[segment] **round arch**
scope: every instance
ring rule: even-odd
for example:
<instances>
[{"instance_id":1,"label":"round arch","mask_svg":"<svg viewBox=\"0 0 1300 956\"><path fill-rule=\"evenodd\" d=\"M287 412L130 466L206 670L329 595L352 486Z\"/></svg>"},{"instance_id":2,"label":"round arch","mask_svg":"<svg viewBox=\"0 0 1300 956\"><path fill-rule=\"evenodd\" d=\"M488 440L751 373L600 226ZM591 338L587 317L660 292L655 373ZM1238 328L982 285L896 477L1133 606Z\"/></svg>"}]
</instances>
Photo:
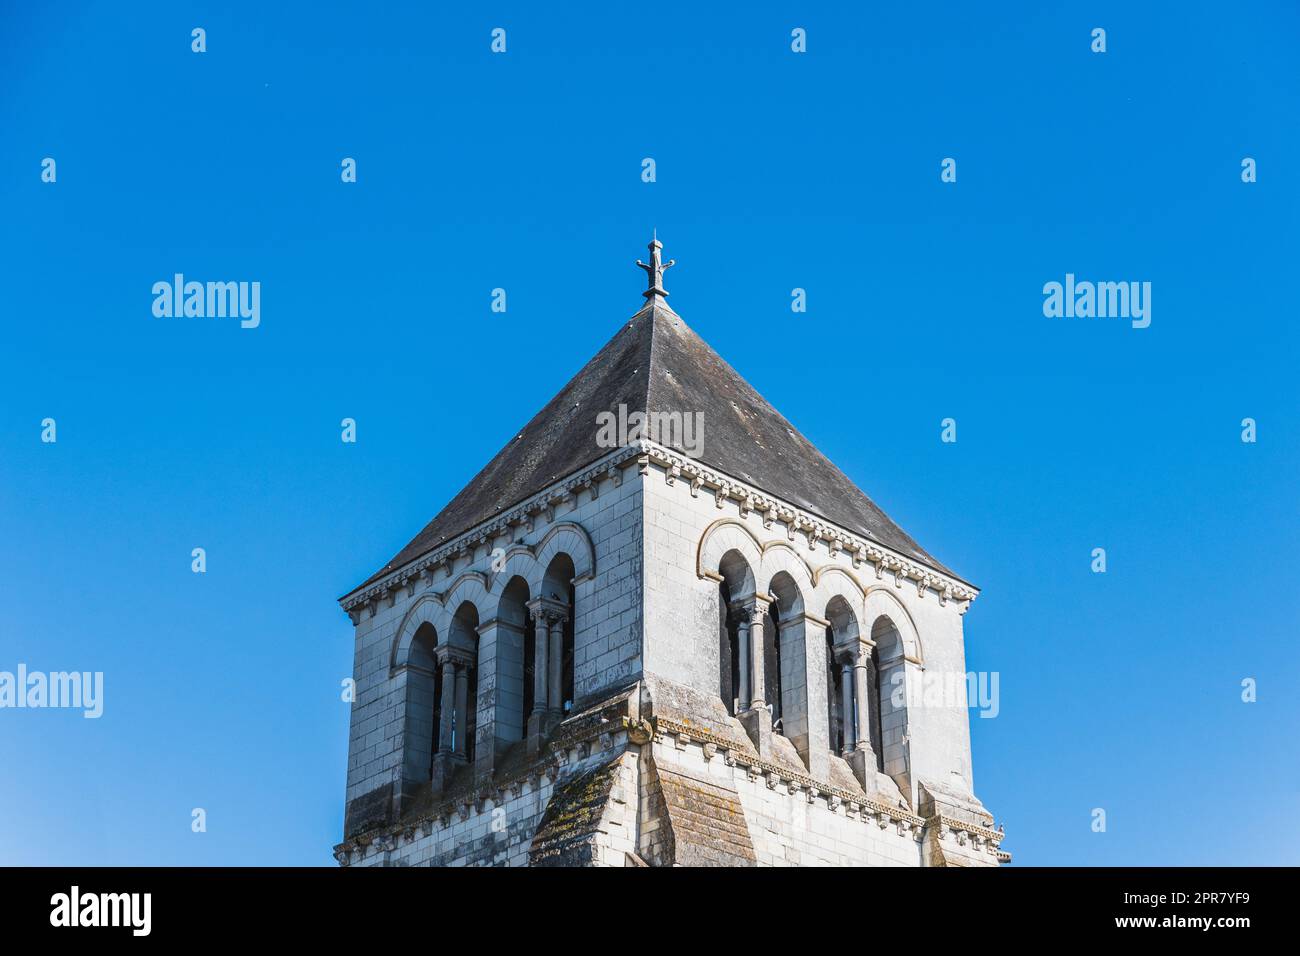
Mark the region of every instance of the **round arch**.
<instances>
[{"instance_id":1,"label":"round arch","mask_svg":"<svg viewBox=\"0 0 1300 956\"><path fill-rule=\"evenodd\" d=\"M751 576L755 576L761 567L763 559L762 549L752 532L740 522L730 517L714 521L704 532L697 547L697 573L699 577L719 582L724 579L722 564L724 556L733 551L739 554L748 566Z\"/></svg>"},{"instance_id":2,"label":"round arch","mask_svg":"<svg viewBox=\"0 0 1300 956\"><path fill-rule=\"evenodd\" d=\"M439 634L450 635L454 615L465 602L473 605L480 621L489 619L487 613L491 603L489 599L489 582L485 575L477 571L465 571L458 576L442 597L439 614L435 621Z\"/></svg>"},{"instance_id":3,"label":"round arch","mask_svg":"<svg viewBox=\"0 0 1300 956\"><path fill-rule=\"evenodd\" d=\"M768 545L764 551L759 579L763 584L763 590L781 603L783 617L793 613L802 613L811 609L810 600L814 593L811 570L795 549L784 542L776 542ZM793 593L780 594L774 583L782 576L789 580L795 589Z\"/></svg>"},{"instance_id":4,"label":"round arch","mask_svg":"<svg viewBox=\"0 0 1300 956\"><path fill-rule=\"evenodd\" d=\"M410 660L413 637L422 624L430 624L438 635L444 634L445 630L439 626L443 608L437 597L431 594L424 594L408 610L397 630L390 652L390 675L407 666Z\"/></svg>"},{"instance_id":5,"label":"round arch","mask_svg":"<svg viewBox=\"0 0 1300 956\"><path fill-rule=\"evenodd\" d=\"M823 615L829 623L835 639L835 643L840 645L856 641L860 635L857 612L851 602L842 595L837 594L827 602Z\"/></svg>"},{"instance_id":6,"label":"round arch","mask_svg":"<svg viewBox=\"0 0 1300 956\"><path fill-rule=\"evenodd\" d=\"M899 599L886 588L882 586L877 586L868 591L865 598L861 626L864 634L871 635L877 623L881 618L886 617L893 623L898 632L905 658L917 664L924 664L924 654L919 632L909 612Z\"/></svg>"},{"instance_id":7,"label":"round arch","mask_svg":"<svg viewBox=\"0 0 1300 956\"><path fill-rule=\"evenodd\" d=\"M595 554L589 535L581 526L573 522L560 522L553 526L536 545L533 566L527 578L532 594L540 594L545 575L555 558L562 554L567 555L573 565L574 573L573 581L575 585L595 576Z\"/></svg>"},{"instance_id":8,"label":"round arch","mask_svg":"<svg viewBox=\"0 0 1300 956\"><path fill-rule=\"evenodd\" d=\"M829 613L824 613L836 599L842 599L852 610L856 618L860 618L864 607L865 593L857 579L846 569L835 566L828 566L818 570L814 575L815 599L814 607L822 611L824 617L830 618Z\"/></svg>"},{"instance_id":9,"label":"round arch","mask_svg":"<svg viewBox=\"0 0 1300 956\"><path fill-rule=\"evenodd\" d=\"M532 548L522 544L516 544L507 549L499 570L490 564L490 578L488 589L499 601L503 590L516 577L521 577L527 583L531 577L536 563Z\"/></svg>"}]
</instances>

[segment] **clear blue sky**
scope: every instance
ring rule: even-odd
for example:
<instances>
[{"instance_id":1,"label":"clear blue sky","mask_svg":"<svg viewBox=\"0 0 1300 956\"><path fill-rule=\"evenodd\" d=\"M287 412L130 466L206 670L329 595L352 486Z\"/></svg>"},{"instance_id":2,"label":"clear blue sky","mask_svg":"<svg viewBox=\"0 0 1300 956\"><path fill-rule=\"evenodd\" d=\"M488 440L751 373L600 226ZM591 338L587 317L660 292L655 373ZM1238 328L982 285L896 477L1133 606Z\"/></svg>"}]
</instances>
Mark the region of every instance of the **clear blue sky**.
<instances>
[{"instance_id":1,"label":"clear blue sky","mask_svg":"<svg viewBox=\"0 0 1300 956\"><path fill-rule=\"evenodd\" d=\"M1297 540L1296 246L1300 19L1292 4L1019 4L998 17L976 5L735 5L657 3L608 9L298 4L5 4L0 16L0 668L105 671L105 715L97 722L68 711L0 711L0 863L325 864L341 835L348 713L338 690L352 663L351 625L334 601L393 555L639 306L644 277L634 266L654 225L677 263L667 283L683 317L922 544L984 591L965 620L969 666L1001 673L1001 715L972 721L975 784L1021 864L1297 863L1300 837L1282 825L1300 798ZM153 318L151 285L175 274L262 282L260 329L225 320ZM1152 324L1043 318L1041 286L1065 276L1152 282ZM507 54L489 53L489 30L507 28ZM340 183L341 158L357 158L359 182ZM807 288L808 313L790 312L791 288ZM190 573L191 548L207 549L208 573ZM508 313L489 311L492 288L508 289ZM1107 548L1108 573L1090 573L1092 548ZM942 418L958 420L957 444L939 442ZM808 30L808 54L789 52L795 26ZM942 158L958 160L958 183L940 183ZM1242 678L1258 679L1258 703L1240 702ZM1244 156L1258 160L1259 183L1240 182ZM344 416L358 420L357 445L338 438ZM207 809L208 833L191 833L191 808ZM39 442L44 417L57 419L57 445ZM1245 416L1258 419L1258 443L1239 440ZM189 51L194 26L206 28L208 53ZM45 156L57 159L57 184L39 181ZM1090 831L1092 808L1108 810L1107 833ZM1104 56L1088 49L1096 26L1108 30ZM658 182L640 182L642 158L656 159Z\"/></svg>"}]
</instances>

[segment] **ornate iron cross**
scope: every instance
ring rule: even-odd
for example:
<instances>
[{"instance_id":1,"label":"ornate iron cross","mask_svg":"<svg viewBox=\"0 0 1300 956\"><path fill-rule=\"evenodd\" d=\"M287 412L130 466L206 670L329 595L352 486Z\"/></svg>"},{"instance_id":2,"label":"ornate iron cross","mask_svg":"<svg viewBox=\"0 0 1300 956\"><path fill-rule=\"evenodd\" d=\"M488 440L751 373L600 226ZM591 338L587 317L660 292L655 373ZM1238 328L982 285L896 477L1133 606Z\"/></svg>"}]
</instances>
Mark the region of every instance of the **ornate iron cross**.
<instances>
[{"instance_id":1,"label":"ornate iron cross","mask_svg":"<svg viewBox=\"0 0 1300 956\"><path fill-rule=\"evenodd\" d=\"M647 264L638 259L636 265L646 271L648 280L648 288L643 294L643 298L652 299L656 296L666 298L669 294L663 287L662 280L664 272L675 264L675 259L670 259L665 263L661 262L660 252L662 245L657 239L657 231L652 241L647 247L651 254L651 262Z\"/></svg>"}]
</instances>

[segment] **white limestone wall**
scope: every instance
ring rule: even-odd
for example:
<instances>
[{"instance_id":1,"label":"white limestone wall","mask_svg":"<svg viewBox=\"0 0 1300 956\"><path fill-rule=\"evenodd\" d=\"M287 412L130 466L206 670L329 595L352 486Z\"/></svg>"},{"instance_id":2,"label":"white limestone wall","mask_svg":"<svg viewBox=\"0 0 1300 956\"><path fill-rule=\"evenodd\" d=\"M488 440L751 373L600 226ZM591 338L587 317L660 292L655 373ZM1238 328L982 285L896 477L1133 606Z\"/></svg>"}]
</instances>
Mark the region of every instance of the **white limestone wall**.
<instances>
[{"instance_id":1,"label":"white limestone wall","mask_svg":"<svg viewBox=\"0 0 1300 956\"><path fill-rule=\"evenodd\" d=\"M558 778L541 775L520 782L517 787L503 788L479 804L465 805L443 817L420 822L351 851L346 863L350 866L529 866L531 844L555 791L566 782L611 760L611 752L593 752L589 756L567 762ZM591 866L625 866L636 847L636 802L627 798L637 795L639 783L635 752L624 758L617 780L598 829L587 838L593 844L594 856Z\"/></svg>"},{"instance_id":2,"label":"white limestone wall","mask_svg":"<svg viewBox=\"0 0 1300 956\"><path fill-rule=\"evenodd\" d=\"M575 630L575 683L576 707L601 697L605 691L626 686L640 677L642 630L642 487L634 467L624 469L622 484L615 489L611 480L601 481L599 497L593 502L586 491L580 493L577 506L570 519L582 524L592 539L596 553L595 579L578 588Z\"/></svg>"},{"instance_id":3,"label":"white limestone wall","mask_svg":"<svg viewBox=\"0 0 1300 956\"><path fill-rule=\"evenodd\" d=\"M455 811L448 817L417 826L408 832L399 832L356 853L349 862L349 866L446 866L491 865L526 866L531 841L555 786L547 779L538 785L524 784L519 795L504 799L499 803L488 799L480 810L477 806L467 807L464 816Z\"/></svg>"},{"instance_id":4,"label":"white limestone wall","mask_svg":"<svg viewBox=\"0 0 1300 956\"><path fill-rule=\"evenodd\" d=\"M672 741L654 744L654 759L660 767L737 791L758 866L922 866L922 828L913 822L883 821L878 815L865 816L848 805L817 794L810 800L807 790L790 791L788 784L777 781L773 787L763 774L751 776L745 767L729 766L719 752L706 759L704 748L695 744L680 749Z\"/></svg>"},{"instance_id":5,"label":"white limestone wall","mask_svg":"<svg viewBox=\"0 0 1300 956\"><path fill-rule=\"evenodd\" d=\"M785 523L778 520L765 529L763 514L753 511L743 518L737 500L726 499L719 508L712 493L704 487L693 497L688 480L678 478L670 484L663 469L653 464L644 477L645 672L687 685L703 693L719 694L718 635L718 584L697 574L697 559L706 530L722 519L744 526L720 532L731 542L742 544L756 574L758 591L766 592L774 574L783 569L798 582L808 613L825 618L830 597L838 593L847 599L865 637L882 610L896 618L909 660L905 665L909 686L921 683L928 674L965 674L961 603L951 599L943 605L933 588L918 596L915 580L907 579L901 587L888 569L879 576L870 562L855 568L848 552L831 555L824 540L811 550L802 530L790 538ZM929 779L965 792L972 792L969 726L964 699L923 706L910 703L906 714L887 714L883 727L888 768L915 807L917 779ZM819 728L826 723L827 687L822 669L808 667L809 724ZM822 647L822 632L810 624L809 652Z\"/></svg>"},{"instance_id":6,"label":"white limestone wall","mask_svg":"<svg viewBox=\"0 0 1300 956\"><path fill-rule=\"evenodd\" d=\"M653 465L643 478L644 528L643 563L644 571L645 671L708 694L720 694L719 639L720 604L717 581L701 579L696 571L696 552L704 529L721 515L735 512L734 505L723 511L715 510L713 496L703 489L692 498L689 482L677 479L669 486L662 469Z\"/></svg>"},{"instance_id":7,"label":"white limestone wall","mask_svg":"<svg viewBox=\"0 0 1300 956\"><path fill-rule=\"evenodd\" d=\"M355 642L353 676L356 686L351 710L346 799L348 807L355 800L388 784L400 783L406 688L406 673L389 678L389 659L393 635L405 612L405 607L381 602L372 613L363 609L354 631Z\"/></svg>"},{"instance_id":8,"label":"white limestone wall","mask_svg":"<svg viewBox=\"0 0 1300 956\"><path fill-rule=\"evenodd\" d=\"M524 544L536 546L556 524L575 522L586 532L594 550L594 574L579 581L575 588L574 666L576 706L635 680L640 674L641 626L642 485L634 466L623 470L620 484L607 476L599 481L595 496L588 487L555 506L551 517L538 510L530 533L517 526L515 533L478 546L471 557L461 556L450 572L440 568L431 582L427 575L359 609L354 631L356 696L352 706L346 798L347 805L390 784L394 793L400 792L404 746L407 671L397 667L399 639L413 629L407 612L427 613L419 605L469 571L481 572L489 587L464 590L478 605L480 625L493 620L502 591L512 575L525 570L528 558L513 558L500 574L492 570L492 548L509 548L522 537ZM479 700L486 700L494 676L496 635L504 629L490 628L480 641ZM483 732L485 714L480 710L479 727ZM519 688L505 687L501 691L517 694Z\"/></svg>"},{"instance_id":9,"label":"white limestone wall","mask_svg":"<svg viewBox=\"0 0 1300 956\"><path fill-rule=\"evenodd\" d=\"M705 694L719 695L719 602L717 582L701 580L696 572L696 550L702 531L716 516L712 496L702 490L697 498L692 498L688 482L677 479L672 487L666 484L663 470L652 466L643 478L644 538L643 544L645 645L644 670Z\"/></svg>"},{"instance_id":10,"label":"white limestone wall","mask_svg":"<svg viewBox=\"0 0 1300 956\"><path fill-rule=\"evenodd\" d=\"M978 719L978 712L967 708L964 690L966 669L962 626L963 618L952 603L942 608L933 592L919 601L912 586L910 598L904 599L921 638L925 666L908 663L909 697L907 712L912 781L927 780L967 793L973 793L969 720ZM918 680L921 684L919 694L914 688Z\"/></svg>"},{"instance_id":11,"label":"white limestone wall","mask_svg":"<svg viewBox=\"0 0 1300 956\"><path fill-rule=\"evenodd\" d=\"M781 520L766 528L758 511L741 518L738 501L727 499L719 509L707 487L693 497L688 480L667 481L664 470L653 464L641 476L634 465L623 470L621 484L602 478L595 497L588 488L556 506L552 515L537 511L532 531L514 530L534 547L559 523L574 522L589 535L595 555L594 573L576 585L575 680L578 707L649 673L714 696L719 693L718 583L697 574L697 559L705 532L722 519L729 540L741 546L754 569L759 591L768 591L771 576L782 569L798 583L808 614L824 618L831 595L845 595L865 636L882 609L898 620L908 659L903 663L911 690L906 715L885 716L887 768L916 807L916 781L927 780L972 793L968 715L963 700L925 694L925 680L949 675L955 687L965 672L960 602L941 603L932 589L919 596L913 580L898 585L892 572L865 563L856 569L849 554L830 555L823 540L810 550L802 531L791 538ZM347 801L400 787L407 702L406 671L392 668L399 629L415 606L471 569L488 583L479 598L481 623L490 621L510 573L491 571L491 547L511 544L503 537L458 560L450 574L443 568L360 609L355 627L354 674L358 689L351 716ZM791 796L781 784L773 790L762 777L752 782L743 768L725 768L742 800L761 862L833 861L832 844L843 843L842 862L915 864L913 845L848 819L846 806L832 811L824 798L810 805L804 792ZM463 840L483 851L483 822L458 821L440 836L431 833L409 859L453 861L436 840ZM826 692L824 671L807 663L809 722L819 728L825 724ZM541 812L549 795L525 790L507 812L522 822ZM820 630L810 621L808 648L824 654ZM519 862L518 848L510 850L510 862ZM722 773L720 758L709 772Z\"/></svg>"}]
</instances>

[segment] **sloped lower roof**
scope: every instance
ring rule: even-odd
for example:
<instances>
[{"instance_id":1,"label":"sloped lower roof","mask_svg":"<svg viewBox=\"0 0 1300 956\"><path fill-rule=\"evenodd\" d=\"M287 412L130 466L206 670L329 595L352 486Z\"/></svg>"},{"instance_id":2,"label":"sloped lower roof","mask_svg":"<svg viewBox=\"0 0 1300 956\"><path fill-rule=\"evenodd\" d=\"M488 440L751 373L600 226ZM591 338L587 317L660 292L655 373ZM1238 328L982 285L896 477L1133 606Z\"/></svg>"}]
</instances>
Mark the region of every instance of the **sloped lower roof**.
<instances>
[{"instance_id":1,"label":"sloped lower roof","mask_svg":"<svg viewBox=\"0 0 1300 956\"><path fill-rule=\"evenodd\" d=\"M657 299L637 313L412 541L361 586L369 584L606 455L611 449L597 445L596 415L626 406L627 411L703 413L702 463L944 573L954 574L919 546L674 313Z\"/></svg>"}]
</instances>

